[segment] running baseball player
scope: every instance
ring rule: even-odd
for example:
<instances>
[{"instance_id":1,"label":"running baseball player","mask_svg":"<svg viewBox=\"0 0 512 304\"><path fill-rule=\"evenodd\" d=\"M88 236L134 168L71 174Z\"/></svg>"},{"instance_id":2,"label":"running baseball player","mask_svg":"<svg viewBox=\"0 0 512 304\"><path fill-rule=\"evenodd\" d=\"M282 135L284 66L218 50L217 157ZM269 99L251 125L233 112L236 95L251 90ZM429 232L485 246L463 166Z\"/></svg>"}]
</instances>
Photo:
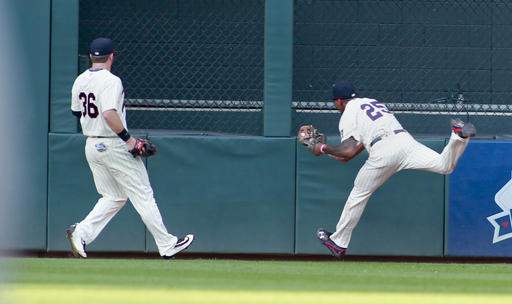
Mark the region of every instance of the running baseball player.
<instances>
[{"instance_id":1,"label":"running baseball player","mask_svg":"<svg viewBox=\"0 0 512 304\"><path fill-rule=\"evenodd\" d=\"M398 171L406 169L415 169L424 170L441 174L450 174L454 169L459 159L469 142L469 138L475 136L476 130L473 124L456 119L452 119L452 132L448 144L440 154L416 141L401 125L395 117L382 102L373 99L359 97L353 85L346 81L338 81L333 86L333 100L337 109L342 113L339 123L339 128L341 139L341 144L334 146L327 145L323 135L311 125L302 126L298 133L298 140L309 148L312 153L317 156L325 154L343 162L349 161L366 148L370 155L363 166L359 171L334 233L321 228L317 232L317 237L323 245L329 249L334 256L340 257L345 254L351 238L352 232L358 222L371 195L389 178Z\"/></svg>"},{"instance_id":2,"label":"running baseball player","mask_svg":"<svg viewBox=\"0 0 512 304\"><path fill-rule=\"evenodd\" d=\"M156 147L147 140L132 137L127 130L126 124L123 87L121 79L111 73L111 69L114 59L113 42L107 38L96 38L90 45L91 68L79 75L73 84L71 109L74 115L80 118L83 133L87 138L85 149L86 157L93 175L96 188L101 197L92 210L81 222L70 226L67 230L67 234L73 254L78 257L87 258L85 246L93 242L102 230L125 204L128 197L155 240L160 254L164 258L168 258L185 249L192 243L194 236L189 234L179 239L167 231L156 203L146 170L141 157L151 156L156 153Z\"/></svg>"}]
</instances>

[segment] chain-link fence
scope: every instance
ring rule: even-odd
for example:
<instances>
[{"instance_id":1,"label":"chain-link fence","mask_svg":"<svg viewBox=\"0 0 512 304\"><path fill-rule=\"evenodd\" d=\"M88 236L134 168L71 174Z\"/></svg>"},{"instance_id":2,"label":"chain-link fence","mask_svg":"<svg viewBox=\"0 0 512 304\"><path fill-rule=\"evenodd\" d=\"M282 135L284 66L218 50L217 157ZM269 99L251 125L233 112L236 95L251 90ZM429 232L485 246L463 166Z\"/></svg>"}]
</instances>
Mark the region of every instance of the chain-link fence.
<instances>
[{"instance_id":1,"label":"chain-link fence","mask_svg":"<svg viewBox=\"0 0 512 304\"><path fill-rule=\"evenodd\" d=\"M388 104L409 131L416 134L446 135L450 116L468 117L476 124L480 135L503 135L512 129L512 85L512 15L512 1L498 0L294 0L293 129L303 123L314 123L330 133L336 133L339 115L329 101L331 84L337 79L352 80L363 96L375 98ZM119 0L80 0L80 70L88 66L87 45L96 36L110 36L116 44L117 55L113 72L123 79L128 105L128 123L131 128L187 130L261 135L263 127L264 0Z\"/></svg>"},{"instance_id":2,"label":"chain-link fence","mask_svg":"<svg viewBox=\"0 0 512 304\"><path fill-rule=\"evenodd\" d=\"M264 0L80 0L79 30L80 72L88 67L88 45L92 39L100 36L113 38L116 54L113 73L121 77L124 86L128 112L128 124L131 129L163 129L250 134L262 134L264 7Z\"/></svg>"},{"instance_id":3,"label":"chain-link fence","mask_svg":"<svg viewBox=\"0 0 512 304\"><path fill-rule=\"evenodd\" d=\"M416 134L428 134L445 135L449 132L448 125L449 117L458 116L473 121L482 135L504 135L512 131L512 2L503 0L409 0L351 1L296 0L294 11L294 73L293 78L294 128L303 123L315 123L329 133L336 133L339 116L330 100L331 84L337 79L351 80L363 96L375 98L388 104L408 130Z\"/></svg>"}]
</instances>

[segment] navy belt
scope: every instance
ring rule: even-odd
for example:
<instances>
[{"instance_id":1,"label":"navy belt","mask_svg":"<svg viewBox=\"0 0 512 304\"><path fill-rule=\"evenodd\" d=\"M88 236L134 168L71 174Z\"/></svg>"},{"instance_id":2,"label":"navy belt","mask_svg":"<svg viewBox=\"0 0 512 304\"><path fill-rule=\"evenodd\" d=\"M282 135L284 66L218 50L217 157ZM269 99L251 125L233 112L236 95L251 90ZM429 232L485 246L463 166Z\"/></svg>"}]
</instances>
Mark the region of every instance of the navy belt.
<instances>
[{"instance_id":1,"label":"navy belt","mask_svg":"<svg viewBox=\"0 0 512 304\"><path fill-rule=\"evenodd\" d=\"M89 138L117 138L117 136L86 136Z\"/></svg>"},{"instance_id":2,"label":"navy belt","mask_svg":"<svg viewBox=\"0 0 512 304\"><path fill-rule=\"evenodd\" d=\"M379 136L375 138L371 141L370 146L371 147L378 142L384 138L384 136ZM404 132L408 132L404 129L397 129L399 130L394 130L393 132L394 134L398 134Z\"/></svg>"}]
</instances>

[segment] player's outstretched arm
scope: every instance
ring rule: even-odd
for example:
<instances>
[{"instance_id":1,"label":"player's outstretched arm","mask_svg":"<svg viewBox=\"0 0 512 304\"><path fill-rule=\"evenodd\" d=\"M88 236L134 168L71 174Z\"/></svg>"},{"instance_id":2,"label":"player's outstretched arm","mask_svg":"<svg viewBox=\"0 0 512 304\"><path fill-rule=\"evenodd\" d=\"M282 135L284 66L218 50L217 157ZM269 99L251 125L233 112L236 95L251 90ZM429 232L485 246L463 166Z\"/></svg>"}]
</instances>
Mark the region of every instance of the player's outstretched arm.
<instances>
[{"instance_id":1,"label":"player's outstretched arm","mask_svg":"<svg viewBox=\"0 0 512 304\"><path fill-rule=\"evenodd\" d=\"M341 144L336 146L332 146L325 144L317 144L314 149L314 154L317 155L323 154L327 154L341 161L345 162L350 160L356 156L364 149L364 145L357 141L352 137L350 137L342 142Z\"/></svg>"}]
</instances>

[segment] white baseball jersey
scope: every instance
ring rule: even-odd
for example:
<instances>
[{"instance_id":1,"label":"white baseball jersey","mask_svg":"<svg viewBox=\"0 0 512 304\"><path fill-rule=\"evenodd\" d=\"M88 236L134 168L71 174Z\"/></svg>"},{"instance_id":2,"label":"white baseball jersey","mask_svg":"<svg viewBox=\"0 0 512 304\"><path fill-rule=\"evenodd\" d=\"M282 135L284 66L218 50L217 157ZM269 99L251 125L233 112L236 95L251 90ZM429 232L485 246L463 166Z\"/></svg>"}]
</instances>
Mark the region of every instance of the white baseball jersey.
<instances>
[{"instance_id":1,"label":"white baseball jersey","mask_svg":"<svg viewBox=\"0 0 512 304\"><path fill-rule=\"evenodd\" d=\"M92 172L97 191L102 196L88 215L81 222L77 224L73 235L86 244L92 243L109 222L125 204L128 197L144 223L154 238L161 256L170 255L178 239L167 231L157 206L146 169L143 160L139 157L133 157L128 151L127 146L110 128L101 114L108 110L115 109L119 115L126 129L123 86L120 79L107 70L86 70L76 79L72 89L72 103L71 107L73 111L81 111L82 115L80 119L84 135L89 136L86 142L85 151L86 157ZM112 138L93 138L94 136L110 137Z\"/></svg>"},{"instance_id":2,"label":"white baseball jersey","mask_svg":"<svg viewBox=\"0 0 512 304\"><path fill-rule=\"evenodd\" d=\"M387 108L384 104L376 100L367 98L356 98L348 102L339 122L339 129L342 142L343 141L351 137L360 142L368 149L370 148L370 142L379 136L390 135L393 131L403 129L401 125L392 113Z\"/></svg>"},{"instance_id":3,"label":"white baseball jersey","mask_svg":"<svg viewBox=\"0 0 512 304\"><path fill-rule=\"evenodd\" d=\"M389 178L397 172L406 169L418 169L443 174L448 174L452 172L470 139L464 139L452 132L449 142L440 154L418 142L407 132L396 133L392 131L403 129L393 114L389 112L385 105L373 99L363 98L357 98L351 100L347 105L338 124L342 141L352 137L363 144L370 154L364 165L359 171L354 182L354 186L346 202L335 232L329 237L340 247L347 248L349 244L353 230L357 224L371 195ZM381 140L370 147L370 143L381 135Z\"/></svg>"},{"instance_id":4,"label":"white baseball jersey","mask_svg":"<svg viewBox=\"0 0 512 304\"><path fill-rule=\"evenodd\" d=\"M105 69L95 70L88 69L78 76L73 85L72 92L72 100L71 107L72 111L81 111L82 115L80 121L82 128L83 134L87 136L99 136L114 137L116 135L108 125L104 119L102 113L108 110L116 110L120 117L126 129L126 122L124 104L124 92L122 83L119 77L115 76L109 71Z\"/></svg>"}]
</instances>

